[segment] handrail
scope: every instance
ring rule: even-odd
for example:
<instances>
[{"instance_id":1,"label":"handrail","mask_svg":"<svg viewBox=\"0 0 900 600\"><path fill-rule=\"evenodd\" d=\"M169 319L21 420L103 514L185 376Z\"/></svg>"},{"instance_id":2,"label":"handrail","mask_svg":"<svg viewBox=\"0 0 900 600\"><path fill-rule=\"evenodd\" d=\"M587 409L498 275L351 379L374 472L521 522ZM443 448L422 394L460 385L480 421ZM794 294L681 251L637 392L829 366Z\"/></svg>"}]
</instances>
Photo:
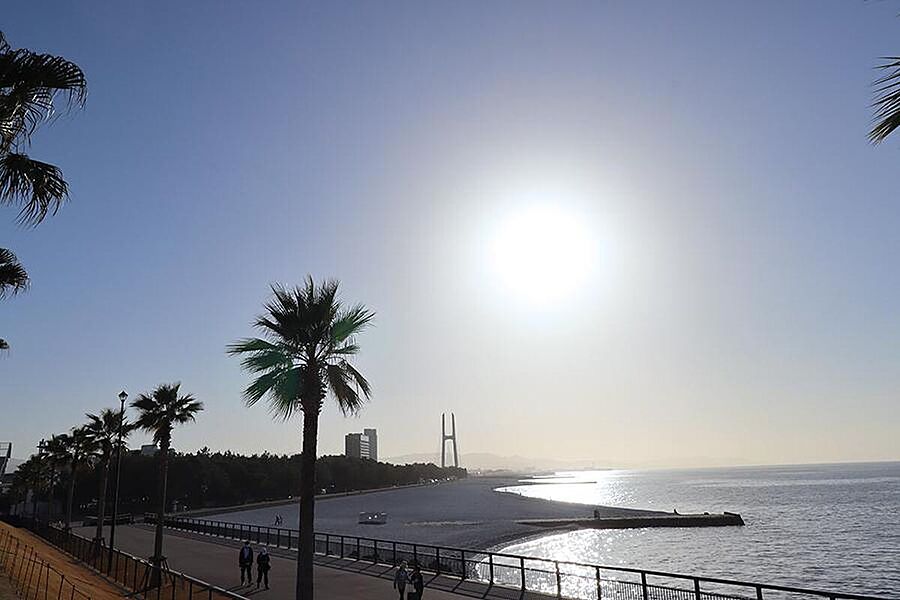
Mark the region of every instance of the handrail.
<instances>
[{"instance_id":1,"label":"handrail","mask_svg":"<svg viewBox=\"0 0 900 600\"><path fill-rule=\"evenodd\" d=\"M147 592L155 586L143 586L143 580L139 585L137 579L138 565L144 570L156 568L150 561L127 553L114 548L115 562L111 561L103 568L108 549L105 545L98 547L95 541L65 530L57 528L41 521L33 522L29 521L22 524L52 545L80 560L87 566L102 574L106 575L125 586L132 589L133 595ZM202 592L208 600L212 600L211 592L214 592L232 600L247 600L247 598L228 590L183 573L166 568L165 576L191 583L199 588L196 592L192 588L188 596L189 600L197 593ZM120 563L125 561L123 579L119 581ZM129 562L131 566L132 581L128 581ZM157 600L159 600L159 587L157 587ZM176 600L174 588L172 600ZM149 595L145 594L149 600Z\"/></svg>"},{"instance_id":2,"label":"handrail","mask_svg":"<svg viewBox=\"0 0 900 600\"><path fill-rule=\"evenodd\" d=\"M42 595L46 600L51 589L55 589L57 598L65 597L74 600L76 596L85 600L91 600L91 596L77 587L72 581L66 579L66 575L45 558L37 548L23 540L7 529L0 529L0 573L6 572L7 577L22 600L38 600ZM35 579L35 566L37 570L37 578ZM71 591L66 592L66 584ZM55 575L51 580L51 572ZM16 569L17 563L20 568Z\"/></svg>"},{"instance_id":3,"label":"handrail","mask_svg":"<svg viewBox=\"0 0 900 600\"><path fill-rule=\"evenodd\" d=\"M563 597L562 577L589 577L561 570L569 568L593 571L596 582L595 590L600 590L601 581L641 586L646 599L650 597L645 593L649 588L658 587L679 592L689 592L692 598L739 598L708 589L710 585L741 588L752 593L757 600L764 600L764 592L779 592L815 596L832 600L889 600L882 597L861 594L827 591L776 584L757 583L725 578L710 577L618 566L613 566L549 559L467 548L462 548L315 531L314 539L325 542L325 554L331 554L331 541L339 542L340 556L344 558L346 541L350 540L352 549L356 550L356 560L360 560L361 547L371 548L377 561L379 547L392 550L393 564L397 564L397 546L411 547L414 561L420 555L434 557L438 574L453 575L466 579L469 575L467 563L483 565L487 562L490 577L482 577L491 585L505 585L493 575L496 568L514 569L520 572L522 592L526 591L526 572L556 576L556 597ZM255 533L259 544L264 533L266 542L281 547L282 540L286 540L288 549L297 547L290 542L298 540L299 531L294 529L167 515L163 525L202 533L204 528L215 528L215 535L233 539L248 539ZM647 582L647 577L665 578L693 583L692 590L653 585ZM623 582L601 578L601 571L640 575L641 582ZM442 572L442 560L462 562L462 573L455 573L450 569ZM525 567L527 562L553 565L553 571ZM156 515L147 513L144 522L155 522ZM512 564L507 565L497 559L508 559ZM701 584L708 584L704 591ZM455 552L460 558L452 557Z\"/></svg>"}]
</instances>

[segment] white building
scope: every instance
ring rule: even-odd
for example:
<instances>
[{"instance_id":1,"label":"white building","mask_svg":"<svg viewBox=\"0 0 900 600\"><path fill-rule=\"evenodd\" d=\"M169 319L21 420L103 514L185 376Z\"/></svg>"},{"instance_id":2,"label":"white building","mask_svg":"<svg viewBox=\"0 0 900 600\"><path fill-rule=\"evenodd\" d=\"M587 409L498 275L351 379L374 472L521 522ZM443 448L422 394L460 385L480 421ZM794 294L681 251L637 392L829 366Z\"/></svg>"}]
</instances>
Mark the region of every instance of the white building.
<instances>
[{"instance_id":1,"label":"white building","mask_svg":"<svg viewBox=\"0 0 900 600\"><path fill-rule=\"evenodd\" d=\"M374 429L365 429L363 433L350 433L345 435L345 456L356 458L365 458L377 461L377 431Z\"/></svg>"}]
</instances>

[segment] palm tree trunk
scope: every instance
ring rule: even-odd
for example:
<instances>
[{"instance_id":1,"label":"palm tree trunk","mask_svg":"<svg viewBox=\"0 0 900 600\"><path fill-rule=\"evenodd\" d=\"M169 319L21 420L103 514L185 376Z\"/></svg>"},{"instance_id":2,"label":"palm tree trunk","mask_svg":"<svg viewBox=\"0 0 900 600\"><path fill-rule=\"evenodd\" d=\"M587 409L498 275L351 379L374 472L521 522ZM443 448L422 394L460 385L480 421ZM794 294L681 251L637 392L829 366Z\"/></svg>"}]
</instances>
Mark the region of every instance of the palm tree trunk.
<instances>
[{"instance_id":1,"label":"palm tree trunk","mask_svg":"<svg viewBox=\"0 0 900 600\"><path fill-rule=\"evenodd\" d=\"M301 600L313 600L314 518L315 482L315 472L318 420L319 415L317 411L304 411L301 465L299 531L299 540L297 570L296 599Z\"/></svg>"},{"instance_id":2,"label":"palm tree trunk","mask_svg":"<svg viewBox=\"0 0 900 600\"><path fill-rule=\"evenodd\" d=\"M71 527L73 507L76 475L77 471L77 466L74 460L71 464L70 477L68 484L66 509L65 514L65 530L70 531Z\"/></svg>"},{"instance_id":3,"label":"palm tree trunk","mask_svg":"<svg viewBox=\"0 0 900 600\"><path fill-rule=\"evenodd\" d=\"M159 502L157 510L156 526L155 531L154 554L151 560L154 566L151 583L151 587L158 587L161 583L161 566L163 559L163 523L165 515L167 486L167 479L170 438L167 436L160 440L159 461Z\"/></svg>"},{"instance_id":4,"label":"palm tree trunk","mask_svg":"<svg viewBox=\"0 0 900 600\"><path fill-rule=\"evenodd\" d=\"M108 481L109 467L109 457L105 457L102 467L98 500L97 525L95 536L95 540L99 550L102 545L103 535L103 524L105 516L105 507Z\"/></svg>"}]
</instances>

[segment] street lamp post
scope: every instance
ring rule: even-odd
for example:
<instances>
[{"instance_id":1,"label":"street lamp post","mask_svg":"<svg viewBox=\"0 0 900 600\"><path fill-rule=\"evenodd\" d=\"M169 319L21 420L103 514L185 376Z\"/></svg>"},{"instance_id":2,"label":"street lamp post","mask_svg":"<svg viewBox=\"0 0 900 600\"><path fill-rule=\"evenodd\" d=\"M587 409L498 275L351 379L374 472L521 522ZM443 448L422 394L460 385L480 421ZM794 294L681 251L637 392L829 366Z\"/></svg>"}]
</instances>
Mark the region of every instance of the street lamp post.
<instances>
[{"instance_id":1,"label":"street lamp post","mask_svg":"<svg viewBox=\"0 0 900 600\"><path fill-rule=\"evenodd\" d=\"M114 546L115 530L118 514L118 510L119 490L121 474L122 444L125 404L128 395L124 390L118 395L121 404L117 448L117 459L116 478L110 536L108 564L109 569L112 569Z\"/></svg>"}]
</instances>

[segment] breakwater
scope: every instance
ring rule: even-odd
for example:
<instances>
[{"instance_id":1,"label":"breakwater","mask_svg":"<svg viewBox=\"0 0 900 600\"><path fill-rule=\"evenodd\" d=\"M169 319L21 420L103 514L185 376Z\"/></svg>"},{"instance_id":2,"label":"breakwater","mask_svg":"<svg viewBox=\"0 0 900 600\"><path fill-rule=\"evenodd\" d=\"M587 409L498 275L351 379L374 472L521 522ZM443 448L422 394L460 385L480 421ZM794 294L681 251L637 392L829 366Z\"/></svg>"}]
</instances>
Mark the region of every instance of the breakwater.
<instances>
[{"instance_id":1,"label":"breakwater","mask_svg":"<svg viewBox=\"0 0 900 600\"><path fill-rule=\"evenodd\" d=\"M516 521L520 524L546 528L622 529L669 527L706 527L743 526L744 522L740 514L726 512L721 514L670 514L617 517L572 518L564 519L530 519Z\"/></svg>"}]
</instances>

